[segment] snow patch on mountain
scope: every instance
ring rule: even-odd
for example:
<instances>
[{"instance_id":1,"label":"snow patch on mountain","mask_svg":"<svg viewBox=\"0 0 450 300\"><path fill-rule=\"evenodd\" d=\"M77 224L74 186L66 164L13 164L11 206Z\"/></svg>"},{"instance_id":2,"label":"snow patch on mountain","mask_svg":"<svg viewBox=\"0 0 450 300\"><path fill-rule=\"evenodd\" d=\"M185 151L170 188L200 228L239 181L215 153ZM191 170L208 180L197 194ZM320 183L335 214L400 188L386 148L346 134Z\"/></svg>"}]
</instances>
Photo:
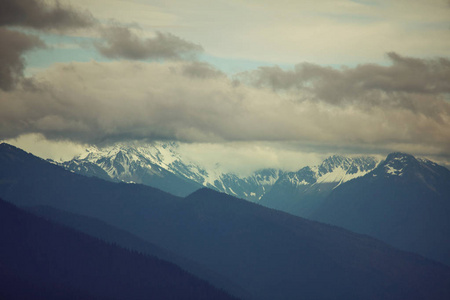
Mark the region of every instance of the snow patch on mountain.
<instances>
[{"instance_id":1,"label":"snow patch on mountain","mask_svg":"<svg viewBox=\"0 0 450 300\"><path fill-rule=\"evenodd\" d=\"M403 174L403 169L397 169L394 167L390 165L387 165L385 166L386 172L387 173L394 176L402 176Z\"/></svg>"}]
</instances>

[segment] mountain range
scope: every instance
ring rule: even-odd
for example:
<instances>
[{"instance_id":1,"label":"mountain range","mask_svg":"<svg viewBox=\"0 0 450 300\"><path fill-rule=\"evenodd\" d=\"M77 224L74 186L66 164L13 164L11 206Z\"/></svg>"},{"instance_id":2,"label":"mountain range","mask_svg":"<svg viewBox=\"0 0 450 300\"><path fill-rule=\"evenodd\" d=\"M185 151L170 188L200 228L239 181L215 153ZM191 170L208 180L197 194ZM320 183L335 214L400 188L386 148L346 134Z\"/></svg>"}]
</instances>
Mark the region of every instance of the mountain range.
<instances>
[{"instance_id":1,"label":"mountain range","mask_svg":"<svg viewBox=\"0 0 450 300\"><path fill-rule=\"evenodd\" d=\"M295 172L270 169L260 170L247 177L242 177L232 173L223 173L205 170L192 163L186 162L178 152L177 143L155 143L151 145L138 147L122 144L100 150L92 147L83 155L62 164L67 169L86 175L104 174L99 177L111 180L134 181L161 188L166 191L183 196L200 187L204 186L275 209L299 216L343 227L357 232L371 235L403 250L412 251L450 265L449 218L450 181L447 169L425 159L419 159L407 154L397 153L390 154L383 162L373 157L346 157L337 155L331 156L316 166L307 166ZM179 181L191 184L191 188L180 193L174 193ZM420 202L424 199L441 199L431 202ZM364 205L373 209L354 209ZM166 181L165 187L157 184L162 180ZM178 181L172 181L174 176ZM380 206L374 211L376 205ZM136 165L140 166L138 171Z\"/></svg>"},{"instance_id":2,"label":"mountain range","mask_svg":"<svg viewBox=\"0 0 450 300\"><path fill-rule=\"evenodd\" d=\"M350 158L339 156L332 156L318 166L304 168L296 172L287 172L277 169L261 169L247 176L241 176L237 174L218 170L208 170L187 159L180 154L179 145L174 142L167 143L156 142L149 144L134 144L120 143L110 146L101 148L93 147L88 148L85 153L68 161L56 163L71 171L88 176L95 176L107 180L140 183L161 189L172 194L180 196L186 196L201 187L207 187L240 198L254 202L258 202L265 197L264 203L270 206L270 198L275 197L279 198L276 191L272 197L269 193L274 185L278 186L277 190L286 190L287 181L296 189L301 185L313 184L316 190L328 190L338 184L363 175L374 168L378 162L374 157L366 157ZM283 209L277 206L281 201L276 201L274 208Z\"/></svg>"},{"instance_id":3,"label":"mountain range","mask_svg":"<svg viewBox=\"0 0 450 300\"><path fill-rule=\"evenodd\" d=\"M0 144L0 197L22 207L48 206L56 214L60 211L85 217L99 223L125 231L142 240L202 265L245 290L237 295L236 291L227 291L244 299L447 299L450 295L450 267L432 261L411 253L403 252L373 238L271 209L209 189L200 189L186 197L178 197L141 184L116 183L78 175L7 144Z\"/></svg>"}]
</instances>

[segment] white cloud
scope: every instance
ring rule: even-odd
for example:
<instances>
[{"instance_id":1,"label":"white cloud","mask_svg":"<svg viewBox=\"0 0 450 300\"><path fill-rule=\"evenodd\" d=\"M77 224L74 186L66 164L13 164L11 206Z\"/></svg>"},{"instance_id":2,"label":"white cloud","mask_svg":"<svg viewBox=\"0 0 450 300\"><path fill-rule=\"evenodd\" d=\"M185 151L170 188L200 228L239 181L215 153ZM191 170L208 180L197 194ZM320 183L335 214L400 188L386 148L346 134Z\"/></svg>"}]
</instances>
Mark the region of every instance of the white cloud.
<instances>
[{"instance_id":1,"label":"white cloud","mask_svg":"<svg viewBox=\"0 0 450 300\"><path fill-rule=\"evenodd\" d=\"M183 157L189 161L192 161L206 169L211 171L216 170L220 172L231 172L239 174L243 176L247 176L254 171L266 168L277 168L289 171L296 171L305 166L319 164L327 155L323 153L309 152L305 152L287 143L239 142L231 142L227 143L183 143L179 145L179 150Z\"/></svg>"}]
</instances>

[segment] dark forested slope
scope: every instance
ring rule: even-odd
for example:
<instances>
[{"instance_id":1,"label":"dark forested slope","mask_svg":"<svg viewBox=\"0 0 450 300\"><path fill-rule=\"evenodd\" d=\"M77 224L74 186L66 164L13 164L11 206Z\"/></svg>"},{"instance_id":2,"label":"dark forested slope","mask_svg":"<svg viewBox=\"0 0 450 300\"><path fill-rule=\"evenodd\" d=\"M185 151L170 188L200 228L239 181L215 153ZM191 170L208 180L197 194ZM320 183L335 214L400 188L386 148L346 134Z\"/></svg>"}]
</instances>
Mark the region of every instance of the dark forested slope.
<instances>
[{"instance_id":1,"label":"dark forested slope","mask_svg":"<svg viewBox=\"0 0 450 300\"><path fill-rule=\"evenodd\" d=\"M150 256L146 256L117 247L73 230L50 222L23 211L0 199L0 279L0 295L2 299L139 299L232 299L227 294L196 278L172 264Z\"/></svg>"}]
</instances>

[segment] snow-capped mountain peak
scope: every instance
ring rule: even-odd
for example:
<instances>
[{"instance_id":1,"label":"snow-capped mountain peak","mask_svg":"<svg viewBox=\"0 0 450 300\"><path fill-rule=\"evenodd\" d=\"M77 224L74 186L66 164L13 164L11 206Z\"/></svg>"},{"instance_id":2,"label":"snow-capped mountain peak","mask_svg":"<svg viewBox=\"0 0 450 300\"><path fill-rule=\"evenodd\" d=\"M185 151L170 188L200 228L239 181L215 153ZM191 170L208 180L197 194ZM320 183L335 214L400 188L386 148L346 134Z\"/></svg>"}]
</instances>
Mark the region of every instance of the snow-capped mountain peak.
<instances>
[{"instance_id":1,"label":"snow-capped mountain peak","mask_svg":"<svg viewBox=\"0 0 450 300\"><path fill-rule=\"evenodd\" d=\"M337 185L355 178L363 176L375 168L380 161L373 157L359 157L353 158L335 155L324 160L320 165L312 167L305 167L298 171L286 173L282 180L289 182L294 185L301 185L299 186L312 185L322 183L335 183Z\"/></svg>"},{"instance_id":2,"label":"snow-capped mountain peak","mask_svg":"<svg viewBox=\"0 0 450 300\"><path fill-rule=\"evenodd\" d=\"M352 162L353 161L349 158L342 156L338 155L334 155L327 158L318 166L318 170L319 174L324 174L332 172L337 168L348 169Z\"/></svg>"},{"instance_id":3,"label":"snow-capped mountain peak","mask_svg":"<svg viewBox=\"0 0 450 300\"><path fill-rule=\"evenodd\" d=\"M417 159L413 156L405 153L396 152L388 155L386 159L382 164L384 173L383 175L388 177L391 176L404 176L405 173L410 173L411 169L416 169L426 164L425 160L421 161Z\"/></svg>"},{"instance_id":4,"label":"snow-capped mountain peak","mask_svg":"<svg viewBox=\"0 0 450 300\"><path fill-rule=\"evenodd\" d=\"M179 169L177 164L181 159L177 151L178 144L172 143L166 143L156 142L151 144L147 144L119 143L112 146L99 148L95 147L88 148L85 153L74 158L73 160L62 163L65 168L84 175L99 177L108 180L138 183L144 184L159 188L177 195L184 196L192 192L202 186L195 181L183 176L188 167L184 166ZM189 172L201 172L196 169Z\"/></svg>"},{"instance_id":5,"label":"snow-capped mountain peak","mask_svg":"<svg viewBox=\"0 0 450 300\"><path fill-rule=\"evenodd\" d=\"M150 144L135 144L119 143L109 147L100 148L94 147L87 148L86 152L70 161L61 164L66 168L80 174L95 176L110 180L141 183L156 187L172 193L184 196L193 191L192 189L185 189L181 192L174 189L180 180L197 188L204 186L242 198L252 201L258 201L262 196L278 179L282 171L271 169L260 170L246 177L239 176L233 173L223 173L219 169L207 170L184 158L180 153L178 144L173 142L166 143L160 142ZM172 181L176 178L176 182L170 182L163 178L171 178Z\"/></svg>"},{"instance_id":6,"label":"snow-capped mountain peak","mask_svg":"<svg viewBox=\"0 0 450 300\"><path fill-rule=\"evenodd\" d=\"M379 164L381 165L373 172L372 176L375 177L380 176L386 178L395 177L399 179L404 178L401 180L409 180L413 178L422 182L426 182L431 186L433 186L436 179L444 173L448 171L447 169L425 158L417 158L409 154L397 152L387 155L386 160Z\"/></svg>"}]
</instances>

